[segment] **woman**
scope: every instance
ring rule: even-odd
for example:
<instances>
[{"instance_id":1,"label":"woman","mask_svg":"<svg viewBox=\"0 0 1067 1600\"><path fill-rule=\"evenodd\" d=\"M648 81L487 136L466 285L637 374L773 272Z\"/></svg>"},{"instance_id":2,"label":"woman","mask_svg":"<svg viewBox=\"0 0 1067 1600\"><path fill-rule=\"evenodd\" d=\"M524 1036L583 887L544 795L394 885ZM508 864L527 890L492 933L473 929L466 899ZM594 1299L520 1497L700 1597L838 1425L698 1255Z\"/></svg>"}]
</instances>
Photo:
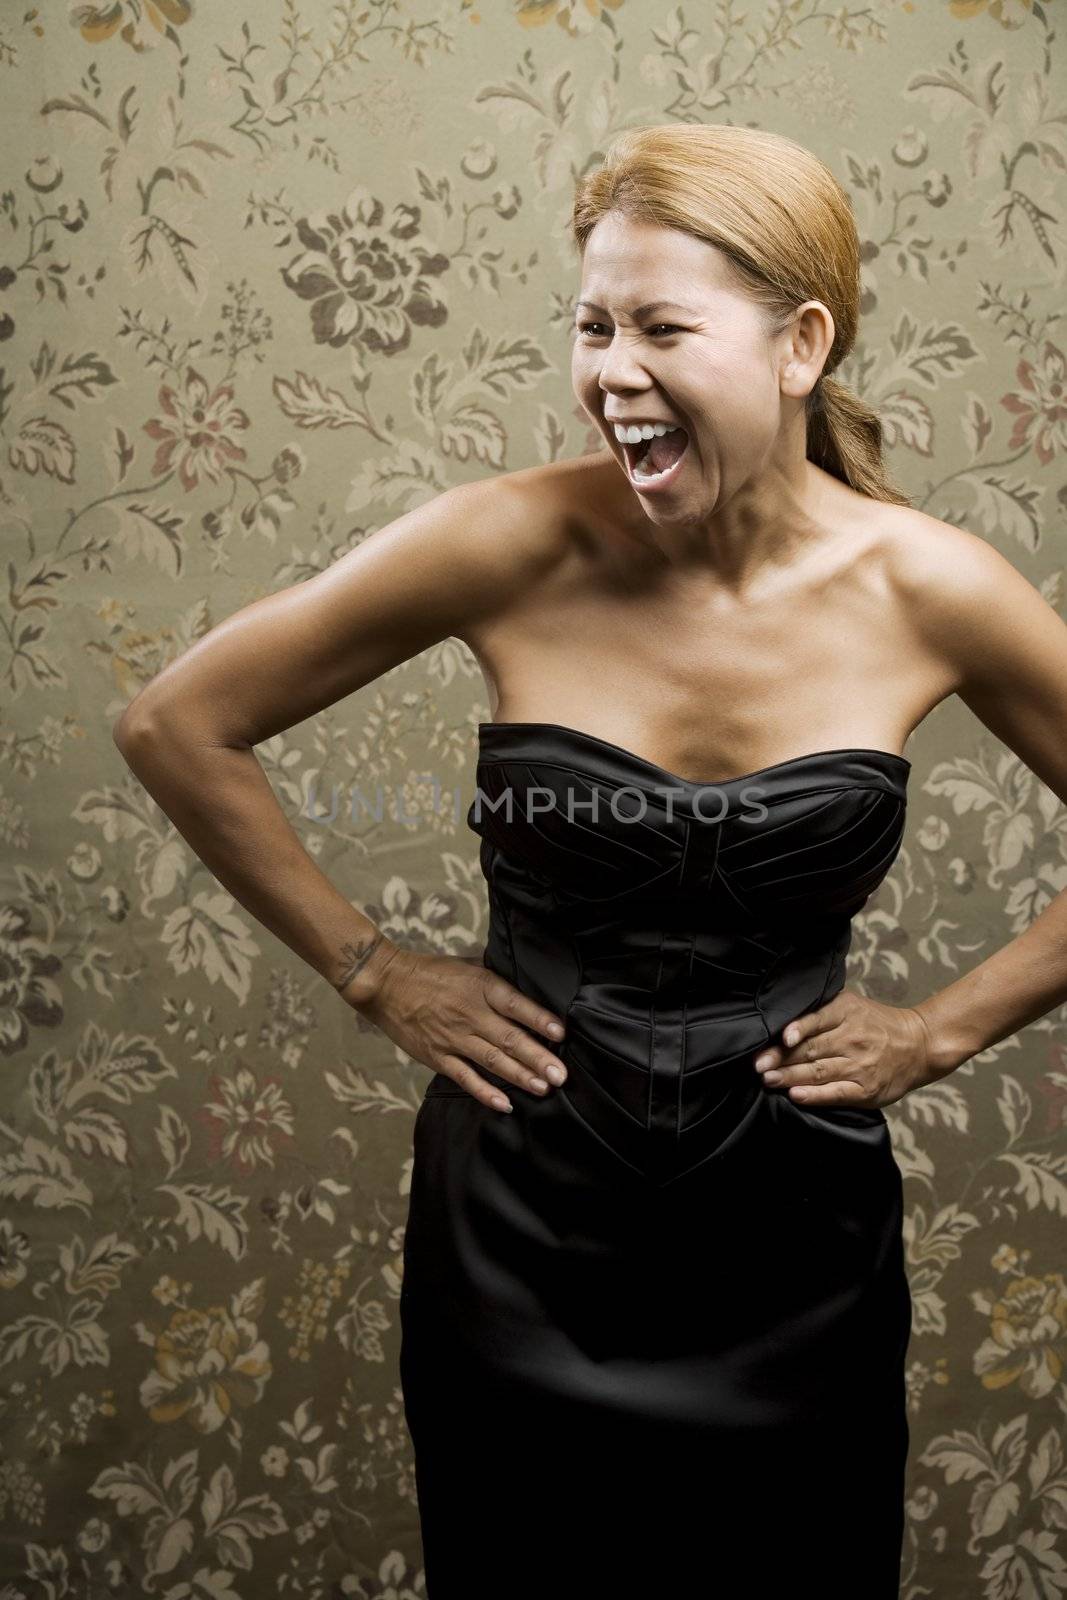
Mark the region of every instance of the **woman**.
<instances>
[{"instance_id":1,"label":"woman","mask_svg":"<svg viewBox=\"0 0 1067 1600\"><path fill-rule=\"evenodd\" d=\"M578 185L573 224L583 269L573 357L573 386L606 450L453 489L389 525L314 579L241 610L165 670L126 711L115 734L129 763L223 885L411 1056L434 1071L417 1117L402 1299L401 1373L416 1462L429 1598L812 1593L886 1600L897 1594L907 1436L902 1379L910 1310L901 1249L901 1186L882 1109L1067 999L1067 906L1061 896L1013 943L944 991L908 1008L880 1004L843 987L851 920L891 867L903 833L910 764L900 750L915 725L953 691L1067 800L1067 628L1032 587L978 537L913 510L884 476L877 417L829 375L852 348L857 326L859 245L847 197L819 160L786 138L742 128L686 125L634 130ZM281 814L252 749L449 635L466 640L486 672L494 720L480 724L479 792L467 819L480 841L492 916L482 963L411 953L387 939L315 868Z\"/></svg>"}]
</instances>

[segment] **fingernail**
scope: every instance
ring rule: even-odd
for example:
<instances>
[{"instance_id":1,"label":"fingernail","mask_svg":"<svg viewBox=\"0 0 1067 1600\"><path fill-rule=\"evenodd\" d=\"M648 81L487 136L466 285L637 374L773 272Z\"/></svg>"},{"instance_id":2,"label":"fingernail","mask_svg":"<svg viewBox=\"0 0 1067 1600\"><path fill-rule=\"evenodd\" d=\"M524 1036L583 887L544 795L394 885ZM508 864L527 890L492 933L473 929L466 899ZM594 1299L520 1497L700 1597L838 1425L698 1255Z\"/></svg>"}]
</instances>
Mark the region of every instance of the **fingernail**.
<instances>
[{"instance_id":1,"label":"fingernail","mask_svg":"<svg viewBox=\"0 0 1067 1600\"><path fill-rule=\"evenodd\" d=\"M499 1110L509 1112L513 1109L510 1101L498 1095L493 1097L491 1103Z\"/></svg>"},{"instance_id":2,"label":"fingernail","mask_svg":"<svg viewBox=\"0 0 1067 1600\"><path fill-rule=\"evenodd\" d=\"M794 1029L787 1029L783 1035L783 1040L786 1045L791 1047L797 1043L798 1039L798 1032Z\"/></svg>"},{"instance_id":3,"label":"fingernail","mask_svg":"<svg viewBox=\"0 0 1067 1600\"><path fill-rule=\"evenodd\" d=\"M772 1053L764 1053L757 1057L754 1064L758 1071L763 1072L772 1065L774 1058Z\"/></svg>"},{"instance_id":4,"label":"fingernail","mask_svg":"<svg viewBox=\"0 0 1067 1600\"><path fill-rule=\"evenodd\" d=\"M562 1038L564 1030L562 1025L556 1022L549 1023L548 1031L553 1037Z\"/></svg>"},{"instance_id":5,"label":"fingernail","mask_svg":"<svg viewBox=\"0 0 1067 1600\"><path fill-rule=\"evenodd\" d=\"M558 1085L563 1083L566 1075L563 1069L558 1065L553 1064L546 1067L546 1075L554 1084Z\"/></svg>"},{"instance_id":6,"label":"fingernail","mask_svg":"<svg viewBox=\"0 0 1067 1600\"><path fill-rule=\"evenodd\" d=\"M778 1071L769 1071L764 1074L763 1081L768 1084L776 1084L781 1081L781 1073Z\"/></svg>"}]
</instances>

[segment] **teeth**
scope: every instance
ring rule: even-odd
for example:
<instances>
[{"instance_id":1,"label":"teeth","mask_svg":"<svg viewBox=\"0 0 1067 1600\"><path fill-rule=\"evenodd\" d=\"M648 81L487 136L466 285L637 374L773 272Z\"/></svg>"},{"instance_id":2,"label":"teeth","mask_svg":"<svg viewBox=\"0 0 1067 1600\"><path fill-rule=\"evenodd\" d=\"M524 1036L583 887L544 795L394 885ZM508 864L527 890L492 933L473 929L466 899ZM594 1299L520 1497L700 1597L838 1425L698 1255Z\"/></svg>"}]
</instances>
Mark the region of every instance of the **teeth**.
<instances>
[{"instance_id":1,"label":"teeth","mask_svg":"<svg viewBox=\"0 0 1067 1600\"><path fill-rule=\"evenodd\" d=\"M616 424L613 425L616 438L618 442L632 445L642 441L651 439L675 431L678 425L658 424L633 425L628 427Z\"/></svg>"}]
</instances>

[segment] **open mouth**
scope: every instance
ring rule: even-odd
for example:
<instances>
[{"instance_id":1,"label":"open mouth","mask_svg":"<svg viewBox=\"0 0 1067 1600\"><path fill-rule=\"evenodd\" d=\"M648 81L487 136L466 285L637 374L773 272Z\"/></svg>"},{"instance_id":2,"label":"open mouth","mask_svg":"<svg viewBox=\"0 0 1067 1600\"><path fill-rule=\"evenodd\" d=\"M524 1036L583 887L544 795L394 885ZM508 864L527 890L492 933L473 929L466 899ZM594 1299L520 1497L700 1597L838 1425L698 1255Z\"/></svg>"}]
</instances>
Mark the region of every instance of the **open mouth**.
<instances>
[{"instance_id":1,"label":"open mouth","mask_svg":"<svg viewBox=\"0 0 1067 1600\"><path fill-rule=\"evenodd\" d=\"M643 492L655 488L666 487L677 473L688 449L689 436L685 428L677 427L663 436L622 445L629 478L634 487Z\"/></svg>"}]
</instances>

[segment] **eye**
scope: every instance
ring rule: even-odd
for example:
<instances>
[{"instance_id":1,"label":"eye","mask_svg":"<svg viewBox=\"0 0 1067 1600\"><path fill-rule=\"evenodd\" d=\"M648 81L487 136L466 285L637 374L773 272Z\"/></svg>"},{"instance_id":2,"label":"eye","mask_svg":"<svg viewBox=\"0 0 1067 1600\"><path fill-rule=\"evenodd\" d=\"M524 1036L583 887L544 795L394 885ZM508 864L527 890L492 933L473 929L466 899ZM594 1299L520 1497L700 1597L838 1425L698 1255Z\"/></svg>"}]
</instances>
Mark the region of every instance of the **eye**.
<instances>
[{"instance_id":1,"label":"eye","mask_svg":"<svg viewBox=\"0 0 1067 1600\"><path fill-rule=\"evenodd\" d=\"M593 328L604 328L603 324L587 322L577 324L575 331L579 333L586 333ZM653 325L649 332L655 333L657 330L664 329L670 333L684 331L676 325L666 324ZM600 337L603 335L597 335L590 332L588 337Z\"/></svg>"}]
</instances>

